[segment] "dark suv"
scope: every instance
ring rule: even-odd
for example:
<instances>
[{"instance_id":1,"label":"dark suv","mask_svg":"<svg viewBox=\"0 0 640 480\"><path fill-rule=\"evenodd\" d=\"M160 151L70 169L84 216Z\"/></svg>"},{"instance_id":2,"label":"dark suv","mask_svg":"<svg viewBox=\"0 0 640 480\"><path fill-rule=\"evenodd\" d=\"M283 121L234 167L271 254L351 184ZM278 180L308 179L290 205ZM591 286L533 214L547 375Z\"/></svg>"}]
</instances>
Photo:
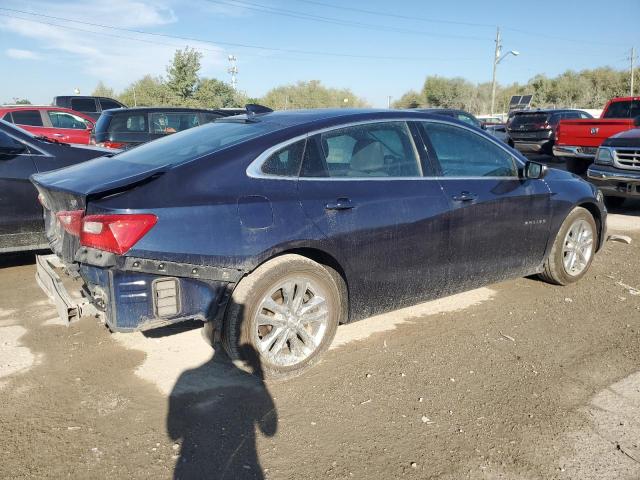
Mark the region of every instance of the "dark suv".
<instances>
[{"instance_id":1,"label":"dark suv","mask_svg":"<svg viewBox=\"0 0 640 480\"><path fill-rule=\"evenodd\" d=\"M167 135L211 122L218 118L231 115L225 110L196 109L177 107L137 107L135 108L116 109L104 111L98 120L91 137L91 143L108 148L130 148Z\"/></svg>"},{"instance_id":2,"label":"dark suv","mask_svg":"<svg viewBox=\"0 0 640 480\"><path fill-rule=\"evenodd\" d=\"M94 119L98 119L102 111L117 108L125 108L127 106L113 99L105 97L85 96L56 96L53 100L53 105L60 107L68 108L86 115Z\"/></svg>"},{"instance_id":3,"label":"dark suv","mask_svg":"<svg viewBox=\"0 0 640 480\"><path fill-rule=\"evenodd\" d=\"M560 120L569 119L585 119L594 118L588 113L580 110L560 109L550 109L546 110L528 110L515 112L511 118L507 125L507 130L510 140L510 144L523 153L539 153L551 155L554 142L556 129Z\"/></svg>"}]
</instances>

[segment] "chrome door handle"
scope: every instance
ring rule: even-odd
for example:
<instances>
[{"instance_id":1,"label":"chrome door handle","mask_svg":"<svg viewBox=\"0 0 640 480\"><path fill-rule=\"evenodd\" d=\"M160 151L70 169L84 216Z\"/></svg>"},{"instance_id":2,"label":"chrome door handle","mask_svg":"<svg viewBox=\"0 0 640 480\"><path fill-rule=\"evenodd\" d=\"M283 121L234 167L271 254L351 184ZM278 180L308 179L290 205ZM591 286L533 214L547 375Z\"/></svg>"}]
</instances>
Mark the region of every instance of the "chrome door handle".
<instances>
[{"instance_id":1,"label":"chrome door handle","mask_svg":"<svg viewBox=\"0 0 640 480\"><path fill-rule=\"evenodd\" d=\"M354 208L355 205L352 203L350 199L346 198L339 198L333 203L329 203L325 205L325 210L346 210Z\"/></svg>"},{"instance_id":2,"label":"chrome door handle","mask_svg":"<svg viewBox=\"0 0 640 480\"><path fill-rule=\"evenodd\" d=\"M452 199L457 202L466 202L473 201L477 199L477 195L473 193L465 191L464 191L459 194L455 195L452 196Z\"/></svg>"}]
</instances>

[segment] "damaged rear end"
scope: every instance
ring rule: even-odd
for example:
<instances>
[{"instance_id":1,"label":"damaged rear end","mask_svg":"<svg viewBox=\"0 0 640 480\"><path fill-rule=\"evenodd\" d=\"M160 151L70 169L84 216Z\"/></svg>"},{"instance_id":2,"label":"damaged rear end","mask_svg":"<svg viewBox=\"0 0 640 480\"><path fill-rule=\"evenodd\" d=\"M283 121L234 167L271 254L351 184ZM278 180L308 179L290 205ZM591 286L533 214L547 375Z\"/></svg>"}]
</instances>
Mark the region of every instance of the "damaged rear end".
<instances>
[{"instance_id":1,"label":"damaged rear end","mask_svg":"<svg viewBox=\"0 0 640 480\"><path fill-rule=\"evenodd\" d=\"M124 198L129 192L162 176L162 169L138 166L138 172L128 172L117 181L104 172L100 184L85 185L84 174L98 175L100 169L92 171L86 167L74 168L83 172L60 171L33 176L32 180L39 193L39 199L44 209L46 234L54 255L38 257L36 277L39 284L55 305L60 319L66 324L82 316L97 314L112 331L126 332L153 328L191 319L207 320L216 314L226 294L228 285L235 280L237 272L161 260L138 255L131 249L155 228L159 221L157 213L152 210L106 209L101 204L101 200L117 197Z\"/></svg>"}]
</instances>

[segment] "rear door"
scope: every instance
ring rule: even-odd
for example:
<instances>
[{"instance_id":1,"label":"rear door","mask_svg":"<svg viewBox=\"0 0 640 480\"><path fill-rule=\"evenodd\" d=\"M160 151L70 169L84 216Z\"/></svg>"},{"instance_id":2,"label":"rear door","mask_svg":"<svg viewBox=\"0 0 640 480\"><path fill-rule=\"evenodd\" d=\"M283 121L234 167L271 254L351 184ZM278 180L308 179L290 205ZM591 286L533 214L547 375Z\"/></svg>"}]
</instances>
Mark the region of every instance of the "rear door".
<instances>
[{"instance_id":1,"label":"rear door","mask_svg":"<svg viewBox=\"0 0 640 480\"><path fill-rule=\"evenodd\" d=\"M0 130L0 252L13 250L28 246L41 245L46 243L42 235L43 229L43 218L42 209L37 200L37 192L29 180L29 176L37 171L32 158L32 153L40 153L30 151L28 147L4 132Z\"/></svg>"},{"instance_id":2,"label":"rear door","mask_svg":"<svg viewBox=\"0 0 640 480\"><path fill-rule=\"evenodd\" d=\"M56 139L50 136L51 132L50 129L46 128L44 119L40 110L36 109L19 109L11 112L11 122L38 136L45 136L49 138Z\"/></svg>"},{"instance_id":3,"label":"rear door","mask_svg":"<svg viewBox=\"0 0 640 480\"><path fill-rule=\"evenodd\" d=\"M452 254L451 258L453 274L462 283L471 286L511 277L533 273L541 264L549 234L550 192L543 180L524 179L519 177L518 169L522 167L506 147L471 129L441 122L420 122L428 150L437 163L438 177L451 208L450 223Z\"/></svg>"},{"instance_id":4,"label":"rear door","mask_svg":"<svg viewBox=\"0 0 640 480\"><path fill-rule=\"evenodd\" d=\"M447 290L449 239L447 220L448 202L443 195L438 181L423 175L428 166L421 162L414 133L404 121L364 123L331 130L311 136L308 140L298 185L300 201L304 211L324 235L347 272L351 307L360 317L386 310L417 300L441 295Z\"/></svg>"},{"instance_id":5,"label":"rear door","mask_svg":"<svg viewBox=\"0 0 640 480\"><path fill-rule=\"evenodd\" d=\"M87 121L81 117L70 113L56 110L48 110L44 112L46 116L45 120L50 125L51 131L47 136L52 137L66 143L81 144L89 144L90 132L93 124Z\"/></svg>"}]
</instances>

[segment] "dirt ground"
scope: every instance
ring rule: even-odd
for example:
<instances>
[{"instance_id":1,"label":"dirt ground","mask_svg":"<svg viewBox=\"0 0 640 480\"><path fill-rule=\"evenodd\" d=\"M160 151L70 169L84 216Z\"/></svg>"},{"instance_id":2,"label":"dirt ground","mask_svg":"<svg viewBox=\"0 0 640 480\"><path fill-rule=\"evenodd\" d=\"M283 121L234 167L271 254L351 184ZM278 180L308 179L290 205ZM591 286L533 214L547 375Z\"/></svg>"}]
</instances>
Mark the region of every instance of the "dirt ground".
<instances>
[{"instance_id":1,"label":"dirt ground","mask_svg":"<svg viewBox=\"0 0 640 480\"><path fill-rule=\"evenodd\" d=\"M632 236L632 245L608 242L581 283L566 287L551 286L534 279L518 279L343 326L325 360L301 377L274 383L242 372L203 342L198 323L150 334L111 334L94 319L86 318L68 328L54 323L55 311L35 284L32 256L3 257L0 278L0 478L150 478L389 479L401 477L427 479L639 479L640 475L640 207L636 204L611 215L610 230Z\"/></svg>"}]
</instances>

